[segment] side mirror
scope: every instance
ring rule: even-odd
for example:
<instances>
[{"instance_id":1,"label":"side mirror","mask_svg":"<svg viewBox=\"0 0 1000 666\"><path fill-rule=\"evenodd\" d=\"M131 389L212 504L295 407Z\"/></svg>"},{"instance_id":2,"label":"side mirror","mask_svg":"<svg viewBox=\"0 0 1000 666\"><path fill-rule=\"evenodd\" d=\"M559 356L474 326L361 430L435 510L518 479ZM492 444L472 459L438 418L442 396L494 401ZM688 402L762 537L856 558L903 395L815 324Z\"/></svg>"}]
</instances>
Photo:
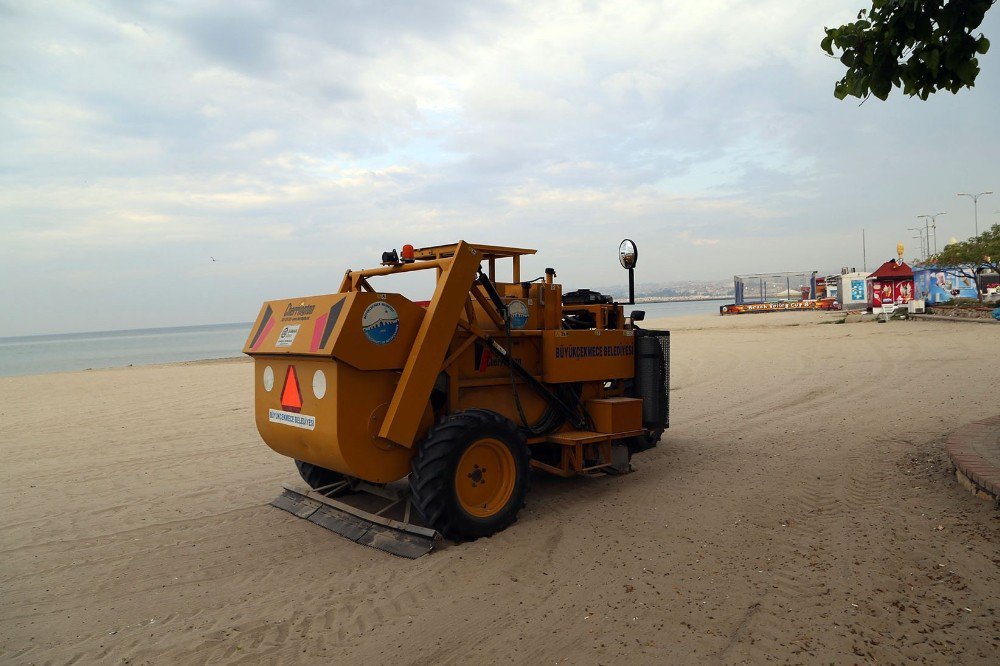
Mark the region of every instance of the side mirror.
<instances>
[{"instance_id":1,"label":"side mirror","mask_svg":"<svg viewBox=\"0 0 1000 666\"><path fill-rule=\"evenodd\" d=\"M626 239L621 242L619 250L619 257L621 265L627 270L631 270L636 266L638 255L637 247L633 241L629 239Z\"/></svg>"},{"instance_id":2,"label":"side mirror","mask_svg":"<svg viewBox=\"0 0 1000 666\"><path fill-rule=\"evenodd\" d=\"M633 322L642 321L645 319L645 311L639 310L635 310L630 313L630 318Z\"/></svg>"},{"instance_id":3,"label":"side mirror","mask_svg":"<svg viewBox=\"0 0 1000 666\"><path fill-rule=\"evenodd\" d=\"M619 249L619 259L622 266L628 271L629 277L629 304L635 304L634 291L634 269L636 265L638 257L638 251L635 243L629 239L624 239L621 243Z\"/></svg>"}]
</instances>

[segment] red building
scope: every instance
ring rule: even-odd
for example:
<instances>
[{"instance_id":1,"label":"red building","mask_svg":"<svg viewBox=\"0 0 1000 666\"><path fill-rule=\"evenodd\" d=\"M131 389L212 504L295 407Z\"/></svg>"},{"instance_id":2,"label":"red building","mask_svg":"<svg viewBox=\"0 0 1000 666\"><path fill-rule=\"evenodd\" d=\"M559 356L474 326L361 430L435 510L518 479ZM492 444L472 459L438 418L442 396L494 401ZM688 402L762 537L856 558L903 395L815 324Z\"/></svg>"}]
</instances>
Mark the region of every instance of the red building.
<instances>
[{"instance_id":1,"label":"red building","mask_svg":"<svg viewBox=\"0 0 1000 666\"><path fill-rule=\"evenodd\" d=\"M880 309L884 305L894 305L898 307L907 304L914 296L914 274L911 268L903 261L891 260L886 262L867 277L869 285L869 307L873 309Z\"/></svg>"}]
</instances>

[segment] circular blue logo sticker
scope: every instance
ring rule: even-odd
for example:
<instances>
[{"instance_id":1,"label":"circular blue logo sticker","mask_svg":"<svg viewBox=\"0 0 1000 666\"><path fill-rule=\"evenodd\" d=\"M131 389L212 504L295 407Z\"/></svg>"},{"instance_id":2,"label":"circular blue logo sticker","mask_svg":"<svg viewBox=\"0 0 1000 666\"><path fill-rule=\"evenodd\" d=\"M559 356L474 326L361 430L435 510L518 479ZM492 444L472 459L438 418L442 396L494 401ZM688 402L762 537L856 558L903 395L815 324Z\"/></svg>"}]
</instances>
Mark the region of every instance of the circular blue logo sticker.
<instances>
[{"instance_id":1,"label":"circular blue logo sticker","mask_svg":"<svg viewBox=\"0 0 1000 666\"><path fill-rule=\"evenodd\" d=\"M376 301L366 308L362 317L362 325L364 333L370 342L379 345L387 344L393 341L398 333L399 323L397 311L389 304L383 301Z\"/></svg>"},{"instance_id":2,"label":"circular blue logo sticker","mask_svg":"<svg viewBox=\"0 0 1000 666\"><path fill-rule=\"evenodd\" d=\"M512 328L517 329L523 329L527 323L529 315L528 306L524 301L518 300L513 300L507 305Z\"/></svg>"}]
</instances>

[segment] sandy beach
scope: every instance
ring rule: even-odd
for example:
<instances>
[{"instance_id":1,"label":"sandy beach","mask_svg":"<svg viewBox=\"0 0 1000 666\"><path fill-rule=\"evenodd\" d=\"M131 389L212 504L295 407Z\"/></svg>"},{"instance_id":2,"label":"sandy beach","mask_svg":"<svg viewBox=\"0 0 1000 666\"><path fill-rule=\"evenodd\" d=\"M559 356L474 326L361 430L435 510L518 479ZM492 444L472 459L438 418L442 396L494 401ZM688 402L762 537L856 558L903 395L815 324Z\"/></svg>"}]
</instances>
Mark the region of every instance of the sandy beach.
<instances>
[{"instance_id":1,"label":"sandy beach","mask_svg":"<svg viewBox=\"0 0 1000 666\"><path fill-rule=\"evenodd\" d=\"M699 316L646 323L672 329L672 424L658 448L636 457L632 475L566 480L537 476L518 523L493 538L444 547L413 562L362 547L267 505L284 482L299 483L293 464L261 443L252 420L252 364L238 359L0 379L0 661L7 663L519 663L818 662L857 663L914 660L983 664L1000 651L1000 513L956 484L941 447L951 429L1000 411L995 394L1000 326L921 321L837 325L826 312L726 317Z\"/></svg>"}]
</instances>

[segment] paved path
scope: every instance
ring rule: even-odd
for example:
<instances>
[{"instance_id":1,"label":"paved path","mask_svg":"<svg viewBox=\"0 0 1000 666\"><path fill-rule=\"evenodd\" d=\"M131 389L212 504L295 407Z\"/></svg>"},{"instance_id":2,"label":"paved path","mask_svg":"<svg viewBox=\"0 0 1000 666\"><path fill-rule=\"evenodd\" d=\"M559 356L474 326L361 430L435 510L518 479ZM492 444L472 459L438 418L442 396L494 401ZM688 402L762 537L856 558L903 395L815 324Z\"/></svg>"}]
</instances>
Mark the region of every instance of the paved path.
<instances>
[{"instance_id":1,"label":"paved path","mask_svg":"<svg viewBox=\"0 0 1000 666\"><path fill-rule=\"evenodd\" d=\"M946 449L959 472L975 485L979 491L984 491L996 499L1000 499L1000 415L972 423L952 433L947 440Z\"/></svg>"},{"instance_id":2,"label":"paved path","mask_svg":"<svg viewBox=\"0 0 1000 666\"><path fill-rule=\"evenodd\" d=\"M912 314L908 316L915 319L956 322L963 323L997 324L1000 322L992 318L980 318L962 317L946 315Z\"/></svg>"}]
</instances>

